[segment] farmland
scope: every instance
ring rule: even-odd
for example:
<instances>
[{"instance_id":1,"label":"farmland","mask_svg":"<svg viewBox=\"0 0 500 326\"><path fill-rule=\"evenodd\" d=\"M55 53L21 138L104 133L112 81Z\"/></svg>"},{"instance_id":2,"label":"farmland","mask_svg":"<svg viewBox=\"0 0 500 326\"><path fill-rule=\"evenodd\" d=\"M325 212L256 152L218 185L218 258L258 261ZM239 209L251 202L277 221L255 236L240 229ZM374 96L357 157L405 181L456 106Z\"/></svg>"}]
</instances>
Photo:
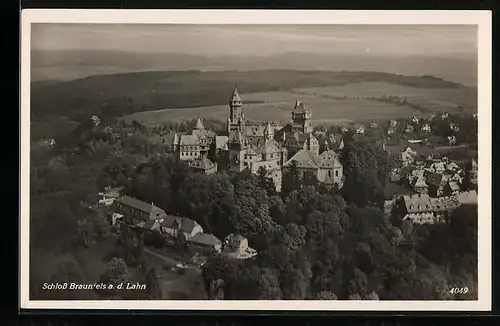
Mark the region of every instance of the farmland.
<instances>
[{"instance_id":1,"label":"farmland","mask_svg":"<svg viewBox=\"0 0 500 326\"><path fill-rule=\"evenodd\" d=\"M299 98L312 109L314 123L336 123L345 121L396 118L409 116L416 111L414 105L419 105L428 111L435 112L443 110L453 113L459 111L476 112L476 97L475 89L463 88L450 89L418 88L398 85L382 82L361 82L338 86L299 88L285 91L253 93L241 95L244 102L244 112L247 119L254 120L275 120L287 122L290 118L290 111L295 100ZM197 117L216 119L225 121L228 111L227 105L218 105L214 106L202 106L191 108L179 108L139 112L123 117L125 121L130 122L135 120L147 124L159 124L170 121L178 122ZM390 97L406 98L408 104L396 103L380 100L383 96Z\"/></svg>"}]
</instances>

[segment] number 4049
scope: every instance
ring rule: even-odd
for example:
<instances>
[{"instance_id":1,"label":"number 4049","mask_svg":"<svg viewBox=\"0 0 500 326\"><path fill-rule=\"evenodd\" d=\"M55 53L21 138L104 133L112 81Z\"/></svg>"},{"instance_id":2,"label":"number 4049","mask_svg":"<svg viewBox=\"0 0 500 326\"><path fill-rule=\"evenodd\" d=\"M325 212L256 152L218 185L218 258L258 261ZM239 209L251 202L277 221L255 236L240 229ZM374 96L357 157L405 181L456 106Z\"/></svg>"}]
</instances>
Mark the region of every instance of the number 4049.
<instances>
[{"instance_id":1,"label":"number 4049","mask_svg":"<svg viewBox=\"0 0 500 326\"><path fill-rule=\"evenodd\" d=\"M465 294L469 292L467 291L469 291L467 287L454 287L456 288L451 288L449 292L451 294Z\"/></svg>"}]
</instances>

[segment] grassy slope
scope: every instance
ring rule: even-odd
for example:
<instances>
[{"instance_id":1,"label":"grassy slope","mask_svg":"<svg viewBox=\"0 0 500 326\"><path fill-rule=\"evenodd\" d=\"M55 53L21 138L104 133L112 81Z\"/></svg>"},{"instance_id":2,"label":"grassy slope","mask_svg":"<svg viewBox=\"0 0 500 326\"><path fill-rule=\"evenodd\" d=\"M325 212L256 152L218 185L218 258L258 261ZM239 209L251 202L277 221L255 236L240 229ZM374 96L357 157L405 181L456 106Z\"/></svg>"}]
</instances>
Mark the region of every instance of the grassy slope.
<instances>
[{"instance_id":1,"label":"grassy slope","mask_svg":"<svg viewBox=\"0 0 500 326\"><path fill-rule=\"evenodd\" d=\"M403 76L376 72L348 72L277 70L265 70L244 72L234 71L209 72L191 71L145 72L94 76L65 82L53 83L36 82L32 84L31 110L33 119L40 118L44 120L47 115L67 117L71 120L85 120L92 114L97 114L102 117L109 116L113 117L127 115L137 112L164 109L172 109L207 106L226 105L233 86L237 85L241 92L249 100L248 94L268 92L276 92L287 93L291 90L300 88L349 86L364 82L383 82L387 84L404 86L414 89L434 89L459 91L466 89L462 85L436 78ZM281 99L275 95L269 95L276 98L272 102L287 101L291 98L287 95ZM279 118L279 114L270 114L269 118ZM327 101L319 106L334 104ZM346 104L346 111L350 111L351 106ZM43 130L37 134L44 134ZM266 111L265 106L261 111Z\"/></svg>"},{"instance_id":2,"label":"grassy slope","mask_svg":"<svg viewBox=\"0 0 500 326\"><path fill-rule=\"evenodd\" d=\"M411 106L392 103L386 103L374 100L368 97L379 98L383 96L395 95L408 98L409 102L437 111L444 110L454 113L458 111L458 106L463 107L462 112L476 112L476 97L475 90L466 88L441 89L435 88L419 88L404 86L383 82L362 82L339 86L304 88L285 91L246 94L242 95L243 100L249 102L264 102L262 103L249 103L244 106L244 111L247 118L253 120L273 120L288 121L290 117L290 112L294 99L299 98L311 108L313 113L313 120L317 123L332 123L349 120L382 119L404 117L411 115L415 110ZM170 121L184 121L198 116L222 120L226 119L228 111L227 105L220 105L216 106L208 106L150 111L135 113L123 118L129 122L136 120L148 124L155 124Z\"/></svg>"}]
</instances>

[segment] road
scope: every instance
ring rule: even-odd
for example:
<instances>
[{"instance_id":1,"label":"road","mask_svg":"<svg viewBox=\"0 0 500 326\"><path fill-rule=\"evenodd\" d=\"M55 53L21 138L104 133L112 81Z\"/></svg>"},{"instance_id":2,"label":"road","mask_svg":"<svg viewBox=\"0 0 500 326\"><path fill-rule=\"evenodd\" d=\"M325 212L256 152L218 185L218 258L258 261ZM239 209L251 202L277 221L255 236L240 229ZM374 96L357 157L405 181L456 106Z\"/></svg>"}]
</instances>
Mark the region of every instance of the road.
<instances>
[{"instance_id":1,"label":"road","mask_svg":"<svg viewBox=\"0 0 500 326\"><path fill-rule=\"evenodd\" d=\"M172 258L165 255L161 254L146 247L144 247L144 252L145 252L158 258L171 265L184 264L185 264L185 262L176 260ZM201 271L196 265L192 264L186 263L187 267L187 269L192 271L201 272Z\"/></svg>"}]
</instances>

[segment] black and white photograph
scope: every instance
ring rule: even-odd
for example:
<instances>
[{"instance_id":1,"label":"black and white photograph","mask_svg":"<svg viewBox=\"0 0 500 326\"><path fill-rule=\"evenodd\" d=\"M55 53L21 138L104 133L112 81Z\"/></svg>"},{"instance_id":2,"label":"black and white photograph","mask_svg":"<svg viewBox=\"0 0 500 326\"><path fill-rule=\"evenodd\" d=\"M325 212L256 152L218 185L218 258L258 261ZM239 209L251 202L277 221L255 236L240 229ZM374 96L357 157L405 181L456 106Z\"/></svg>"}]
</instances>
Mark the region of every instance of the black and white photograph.
<instances>
[{"instance_id":1,"label":"black and white photograph","mask_svg":"<svg viewBox=\"0 0 500 326\"><path fill-rule=\"evenodd\" d=\"M21 305L27 308L72 308L292 310L490 310L491 300L491 19L489 12L402 12L398 15L381 12L315 12L260 11L158 11L149 14L131 10L32 11L23 11L21 103Z\"/></svg>"}]
</instances>

